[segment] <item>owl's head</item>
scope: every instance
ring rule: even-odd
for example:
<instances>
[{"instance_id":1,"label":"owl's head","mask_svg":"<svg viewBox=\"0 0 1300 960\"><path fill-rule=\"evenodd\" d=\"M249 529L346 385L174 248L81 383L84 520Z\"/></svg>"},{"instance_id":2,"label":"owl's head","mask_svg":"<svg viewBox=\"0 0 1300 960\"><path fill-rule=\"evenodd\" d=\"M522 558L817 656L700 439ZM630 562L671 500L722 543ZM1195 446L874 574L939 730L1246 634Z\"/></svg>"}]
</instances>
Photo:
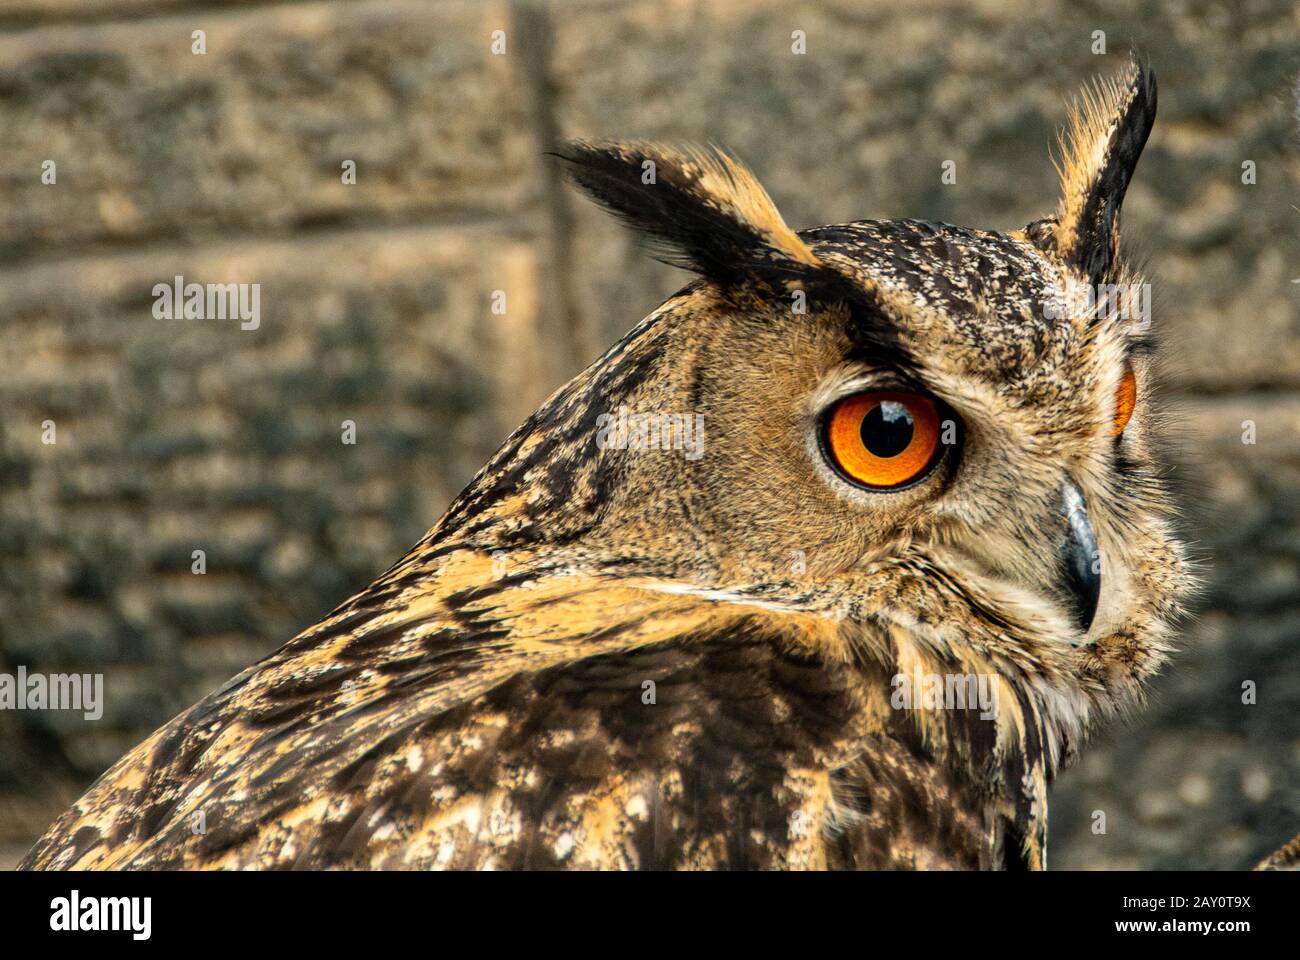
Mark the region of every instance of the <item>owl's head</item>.
<instances>
[{"instance_id":1,"label":"owl's head","mask_svg":"<svg viewBox=\"0 0 1300 960\"><path fill-rule=\"evenodd\" d=\"M909 220L856 222L794 232L750 172L720 151L643 143L573 143L561 154L574 181L697 279L651 314L524 425L443 520L441 534L470 536L529 567L605 579L693 600L712 630L743 615L835 659L877 661L902 671L994 673L1021 709L1045 716L1049 768L1091 718L1120 706L1159 664L1190 579L1156 456L1149 292L1119 257L1119 207L1156 115L1154 75L1135 63L1124 76L1087 94L1064 139L1059 206L1053 215L1006 233Z\"/></svg>"}]
</instances>

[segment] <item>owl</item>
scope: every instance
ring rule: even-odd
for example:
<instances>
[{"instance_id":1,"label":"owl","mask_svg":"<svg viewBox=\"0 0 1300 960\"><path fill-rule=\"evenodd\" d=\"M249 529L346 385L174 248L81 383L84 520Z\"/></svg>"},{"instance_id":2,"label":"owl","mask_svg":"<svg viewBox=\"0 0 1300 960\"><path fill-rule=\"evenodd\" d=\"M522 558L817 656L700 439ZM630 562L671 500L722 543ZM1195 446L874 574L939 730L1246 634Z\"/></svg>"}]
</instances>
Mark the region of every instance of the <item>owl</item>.
<instances>
[{"instance_id":1,"label":"owl","mask_svg":"<svg viewBox=\"0 0 1300 960\"><path fill-rule=\"evenodd\" d=\"M1137 61L1084 95L1061 140L1060 197L1054 214L1004 234L916 220L867 220L794 232L748 169L719 148L578 141L558 151L572 180L694 279L548 400L511 436L413 550L360 593L154 733L104 774L25 857L26 868L1042 869L1047 865L1048 785L1093 729L1134 706L1166 656L1193 579L1159 463L1151 329L1128 305L1144 281L1120 258L1120 205L1156 116L1156 78Z\"/></svg>"},{"instance_id":2,"label":"owl","mask_svg":"<svg viewBox=\"0 0 1300 960\"><path fill-rule=\"evenodd\" d=\"M1293 838L1256 865L1254 869L1258 871L1300 871L1300 833Z\"/></svg>"}]
</instances>

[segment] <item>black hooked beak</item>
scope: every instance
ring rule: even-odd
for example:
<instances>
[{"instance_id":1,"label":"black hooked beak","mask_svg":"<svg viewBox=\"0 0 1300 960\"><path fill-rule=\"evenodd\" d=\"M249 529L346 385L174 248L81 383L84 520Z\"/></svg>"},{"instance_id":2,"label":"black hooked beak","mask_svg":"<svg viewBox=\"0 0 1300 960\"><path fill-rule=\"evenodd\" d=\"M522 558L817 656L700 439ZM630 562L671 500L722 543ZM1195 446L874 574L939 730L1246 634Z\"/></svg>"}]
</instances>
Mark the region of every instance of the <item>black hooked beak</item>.
<instances>
[{"instance_id":1,"label":"black hooked beak","mask_svg":"<svg viewBox=\"0 0 1300 960\"><path fill-rule=\"evenodd\" d=\"M1064 568L1064 582L1068 586L1073 603L1073 612L1082 631L1086 633L1090 627L1096 612L1101 589L1101 561L1096 537L1087 515L1085 499L1077 487L1067 479L1062 488L1062 509L1067 521L1066 537L1062 545L1062 561Z\"/></svg>"}]
</instances>

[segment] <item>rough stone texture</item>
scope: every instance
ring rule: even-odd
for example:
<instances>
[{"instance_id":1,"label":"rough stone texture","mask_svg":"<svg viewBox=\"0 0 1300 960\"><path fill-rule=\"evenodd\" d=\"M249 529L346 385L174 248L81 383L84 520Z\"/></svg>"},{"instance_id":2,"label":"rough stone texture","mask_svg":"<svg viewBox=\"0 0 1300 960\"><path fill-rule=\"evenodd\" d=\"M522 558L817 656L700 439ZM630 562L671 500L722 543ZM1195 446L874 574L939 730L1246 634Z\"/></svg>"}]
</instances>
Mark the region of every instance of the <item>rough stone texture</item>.
<instances>
[{"instance_id":1,"label":"rough stone texture","mask_svg":"<svg viewBox=\"0 0 1300 960\"><path fill-rule=\"evenodd\" d=\"M1160 76L1160 119L1125 207L1126 236L1150 264L1192 511L1188 525L1210 575L1203 610L1145 712L1095 745L1053 791L1053 867L1242 867L1300 827L1300 339L1295 262L1300 155L1291 90L1300 61L1300 23L1292 0L1215 3L927 2L665 0L528 2L214 4L16 0L0 9L0 491L0 669L106 671L109 698L98 724L60 713L0 714L0 848L20 849L111 760L175 712L313 620L401 555L510 429L578 362L642 317L686 277L644 257L619 227L562 191L540 157L552 135L668 137L722 142L752 165L795 227L867 217L914 216L995 228L1017 227L1051 207L1055 180L1046 154L1067 103L1084 79L1117 70L1132 44L1152 59ZM192 281L262 283L262 327L242 332L234 321L155 321L150 289L179 273ZM44 159L57 160L58 185L40 184ZM190 574L192 550L207 551L208 574ZM190 53L192 30L207 31L208 54ZM1108 54L1091 54L1092 31L1106 30ZM357 422L357 444L340 443L342 420ZM957 184L940 184L942 161L957 162ZM345 159L357 161L357 185L339 182ZM1258 183L1241 184L1242 161L1256 162ZM57 423L57 444L39 442L45 419ZM1242 445L1242 421L1254 421L1259 442ZM806 32L807 54L790 52L794 30ZM494 290L507 292L506 315L491 312ZM1258 684L1257 704L1240 702L1246 680ZM496 29L506 30L506 54L489 50ZM1106 813L1106 834L1093 834L1094 810Z\"/></svg>"},{"instance_id":2,"label":"rough stone texture","mask_svg":"<svg viewBox=\"0 0 1300 960\"><path fill-rule=\"evenodd\" d=\"M7 130L4 169L9 196L0 217L0 259L55 253L71 247L161 241L198 240L213 234L290 233L315 227L443 218L458 223L518 207L533 188L525 174L534 161L518 72L510 58L489 55L489 31L509 25L503 3L450 3L436 6L408 2L292 5L23 32L0 37L0 129ZM31 174L46 159L57 160L60 189L51 189ZM343 160L356 161L360 190L343 184L339 174ZM191 33L205 30L207 54L191 53Z\"/></svg>"}]
</instances>

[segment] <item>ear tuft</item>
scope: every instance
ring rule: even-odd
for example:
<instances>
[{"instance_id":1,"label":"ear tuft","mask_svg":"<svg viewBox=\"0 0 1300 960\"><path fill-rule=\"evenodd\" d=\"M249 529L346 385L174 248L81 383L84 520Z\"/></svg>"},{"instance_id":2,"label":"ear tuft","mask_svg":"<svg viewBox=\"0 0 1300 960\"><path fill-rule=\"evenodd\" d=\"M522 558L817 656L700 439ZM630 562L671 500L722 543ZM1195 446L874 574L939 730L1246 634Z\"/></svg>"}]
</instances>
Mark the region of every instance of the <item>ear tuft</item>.
<instances>
[{"instance_id":1,"label":"ear tuft","mask_svg":"<svg viewBox=\"0 0 1300 960\"><path fill-rule=\"evenodd\" d=\"M1085 92L1073 110L1061 142L1063 158L1058 164L1062 199L1054 221L1041 221L1031 224L1029 232L1036 241L1082 271L1094 284L1109 275L1118 257L1120 208L1131 177L1155 121L1157 98L1155 75L1145 63L1133 58L1123 75L1099 82Z\"/></svg>"},{"instance_id":2,"label":"ear tuft","mask_svg":"<svg viewBox=\"0 0 1300 960\"><path fill-rule=\"evenodd\" d=\"M807 245L789 228L756 177L741 163L716 147L674 146L642 141L608 142L573 141L555 155L565 162L569 177L597 201L646 238L660 259L726 284L751 278L777 284L796 279L823 266Z\"/></svg>"}]
</instances>

